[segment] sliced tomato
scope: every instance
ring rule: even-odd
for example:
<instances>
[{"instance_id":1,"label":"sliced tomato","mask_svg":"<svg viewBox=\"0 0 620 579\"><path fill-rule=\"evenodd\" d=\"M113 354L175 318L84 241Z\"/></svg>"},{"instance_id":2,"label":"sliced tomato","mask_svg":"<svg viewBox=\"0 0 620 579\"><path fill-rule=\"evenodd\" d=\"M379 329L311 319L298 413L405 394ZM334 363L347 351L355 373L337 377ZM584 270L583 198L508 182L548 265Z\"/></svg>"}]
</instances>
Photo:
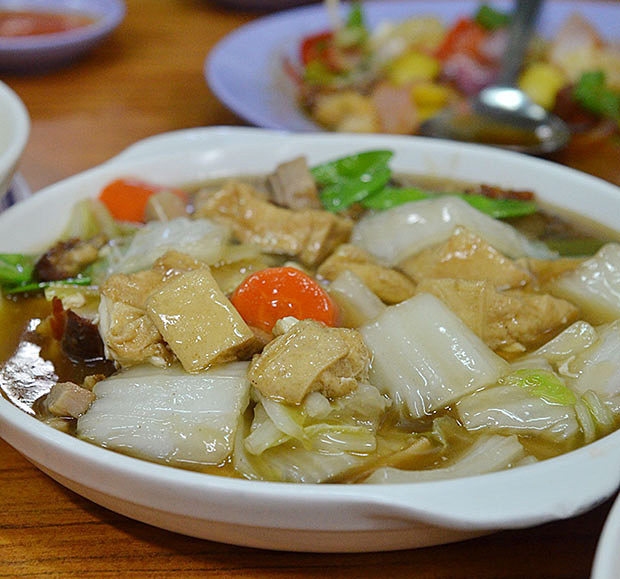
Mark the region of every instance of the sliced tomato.
<instances>
[{"instance_id":1,"label":"sliced tomato","mask_svg":"<svg viewBox=\"0 0 620 579\"><path fill-rule=\"evenodd\" d=\"M332 32L327 31L317 34L308 36L303 39L301 44L300 55L302 63L305 67L309 62L316 60L327 63L329 45L333 36Z\"/></svg>"},{"instance_id":2,"label":"sliced tomato","mask_svg":"<svg viewBox=\"0 0 620 579\"><path fill-rule=\"evenodd\" d=\"M473 20L468 18L463 18L457 21L449 32L436 53L436 56L443 61L456 54L464 54L478 60L480 57L480 48L487 35L487 31L481 26Z\"/></svg>"}]
</instances>

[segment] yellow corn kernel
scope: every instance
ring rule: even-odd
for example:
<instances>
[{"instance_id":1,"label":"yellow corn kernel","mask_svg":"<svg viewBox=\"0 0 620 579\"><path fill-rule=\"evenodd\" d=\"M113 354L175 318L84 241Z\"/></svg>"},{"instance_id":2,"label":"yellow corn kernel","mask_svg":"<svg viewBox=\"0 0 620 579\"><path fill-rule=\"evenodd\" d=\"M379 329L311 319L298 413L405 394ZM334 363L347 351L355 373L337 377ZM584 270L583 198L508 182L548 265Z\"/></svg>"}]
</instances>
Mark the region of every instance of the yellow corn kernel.
<instances>
[{"instance_id":1,"label":"yellow corn kernel","mask_svg":"<svg viewBox=\"0 0 620 579\"><path fill-rule=\"evenodd\" d=\"M394 61L392 62L387 71L387 76L388 80L397 85L404 85L417 80L432 80L436 78L440 71L440 63L436 58L421 52L413 51L405 53Z\"/></svg>"},{"instance_id":2,"label":"yellow corn kernel","mask_svg":"<svg viewBox=\"0 0 620 579\"><path fill-rule=\"evenodd\" d=\"M540 62L536 62L527 66L521 75L519 82L519 86L534 102L547 109L553 108L557 94L560 89L565 83L565 79L562 73L555 67L547 63Z\"/></svg>"},{"instance_id":3,"label":"yellow corn kernel","mask_svg":"<svg viewBox=\"0 0 620 579\"><path fill-rule=\"evenodd\" d=\"M443 107L447 102L450 91L446 86L430 82L420 82L411 87L411 97L416 106L422 108L433 108L437 109Z\"/></svg>"}]
</instances>

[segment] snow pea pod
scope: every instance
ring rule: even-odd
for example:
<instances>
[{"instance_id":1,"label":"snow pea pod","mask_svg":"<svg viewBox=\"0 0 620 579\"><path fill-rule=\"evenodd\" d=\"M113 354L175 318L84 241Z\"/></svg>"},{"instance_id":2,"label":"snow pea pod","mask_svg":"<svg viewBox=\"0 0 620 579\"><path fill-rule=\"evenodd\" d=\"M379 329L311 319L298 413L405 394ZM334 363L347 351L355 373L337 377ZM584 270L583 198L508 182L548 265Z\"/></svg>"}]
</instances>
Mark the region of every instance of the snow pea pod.
<instances>
[{"instance_id":1,"label":"snow pea pod","mask_svg":"<svg viewBox=\"0 0 620 579\"><path fill-rule=\"evenodd\" d=\"M32 277L34 266L34 261L32 257L21 254L0 254L0 285L5 286L11 286L29 281Z\"/></svg>"}]
</instances>

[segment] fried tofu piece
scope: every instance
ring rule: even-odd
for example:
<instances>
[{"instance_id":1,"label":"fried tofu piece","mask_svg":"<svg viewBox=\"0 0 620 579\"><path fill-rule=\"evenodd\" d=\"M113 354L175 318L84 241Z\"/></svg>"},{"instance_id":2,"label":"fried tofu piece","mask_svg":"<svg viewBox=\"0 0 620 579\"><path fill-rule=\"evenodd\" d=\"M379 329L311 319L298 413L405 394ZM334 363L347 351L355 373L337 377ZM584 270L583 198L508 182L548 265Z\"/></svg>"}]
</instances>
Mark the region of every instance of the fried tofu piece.
<instances>
[{"instance_id":1,"label":"fried tofu piece","mask_svg":"<svg viewBox=\"0 0 620 579\"><path fill-rule=\"evenodd\" d=\"M436 246L427 249L405 260L399 264L399 269L412 279L417 282L427 278L447 278L488 281L499 289L514 288L524 286L531 278L528 271L500 253L481 238L465 228L459 227L447 241Z\"/></svg>"},{"instance_id":2,"label":"fried tofu piece","mask_svg":"<svg viewBox=\"0 0 620 579\"><path fill-rule=\"evenodd\" d=\"M208 197L196 207L196 216L210 219L230 225L236 237L242 242L253 243L270 253L287 255L298 258L306 265L313 266L322 261L336 246L347 241L352 231L352 224L351 220L321 210L309 209L295 211L279 207L260 198L251 186L231 180L218 192Z\"/></svg>"},{"instance_id":3,"label":"fried tofu piece","mask_svg":"<svg viewBox=\"0 0 620 579\"><path fill-rule=\"evenodd\" d=\"M555 298L547 294L539 294L518 290L498 291L491 282L453 279L445 279L425 279L418 286L416 291L433 294L440 299L463 320L466 325L475 333L493 350L500 354L508 355L522 352L550 339L577 319L580 311L568 301Z\"/></svg>"},{"instance_id":4,"label":"fried tofu piece","mask_svg":"<svg viewBox=\"0 0 620 579\"><path fill-rule=\"evenodd\" d=\"M100 306L100 329L107 352L107 357L111 357L122 366L130 366L147 361L157 366L166 366L172 362L174 357L166 345L158 329L149 318L144 309L135 307L120 301L113 301L103 295Z\"/></svg>"},{"instance_id":5,"label":"fried tofu piece","mask_svg":"<svg viewBox=\"0 0 620 579\"><path fill-rule=\"evenodd\" d=\"M253 354L258 346L254 334L219 288L208 267L206 266L172 278L148 298L146 305L147 314L187 372L197 372L207 368L215 363L221 363Z\"/></svg>"},{"instance_id":6,"label":"fried tofu piece","mask_svg":"<svg viewBox=\"0 0 620 579\"><path fill-rule=\"evenodd\" d=\"M175 358L166 345L159 331L146 314L146 300L169 280L179 276L185 272L201 268L204 264L181 252L171 250L158 259L151 269L129 274L117 274L110 276L102 286L99 313L100 320L99 329L107 351L107 355L115 360L122 366L129 366L147 361L158 366L166 366Z\"/></svg>"},{"instance_id":7,"label":"fried tofu piece","mask_svg":"<svg viewBox=\"0 0 620 579\"><path fill-rule=\"evenodd\" d=\"M319 275L331 281L335 280L342 272L348 270L357 275L365 284L372 291L384 302L388 304L399 303L415 294L415 284L406 276L397 270L382 265L365 250L357 246L349 244L343 244L337 248L335 252L323 262L317 271Z\"/></svg>"},{"instance_id":8,"label":"fried tofu piece","mask_svg":"<svg viewBox=\"0 0 620 579\"><path fill-rule=\"evenodd\" d=\"M145 303L147 298L163 284L162 273L154 270L145 270L131 274L116 274L112 275L106 280L101 289L101 294L113 302L120 302L142 310L144 310Z\"/></svg>"},{"instance_id":9,"label":"fried tofu piece","mask_svg":"<svg viewBox=\"0 0 620 579\"><path fill-rule=\"evenodd\" d=\"M263 395L292 404L300 404L308 393L317 391L331 398L342 397L357 388L358 381L366 378L370 362L370 353L357 329L332 328L313 320L304 320L296 323L283 334L277 337L266 346L261 354L254 357L248 373L249 380Z\"/></svg>"}]
</instances>

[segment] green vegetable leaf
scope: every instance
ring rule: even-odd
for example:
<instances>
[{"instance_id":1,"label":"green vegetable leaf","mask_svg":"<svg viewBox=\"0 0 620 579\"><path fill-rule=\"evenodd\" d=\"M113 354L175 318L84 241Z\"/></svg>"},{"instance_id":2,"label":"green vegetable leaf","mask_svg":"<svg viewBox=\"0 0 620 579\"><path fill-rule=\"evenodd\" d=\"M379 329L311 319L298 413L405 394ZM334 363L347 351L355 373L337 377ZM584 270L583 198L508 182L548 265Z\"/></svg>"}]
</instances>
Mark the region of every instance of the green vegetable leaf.
<instances>
[{"instance_id":1,"label":"green vegetable leaf","mask_svg":"<svg viewBox=\"0 0 620 579\"><path fill-rule=\"evenodd\" d=\"M319 60L312 60L305 65L304 74L304 80L309 84L320 86L328 86L339 76L333 72L326 64Z\"/></svg>"},{"instance_id":2,"label":"green vegetable leaf","mask_svg":"<svg viewBox=\"0 0 620 579\"><path fill-rule=\"evenodd\" d=\"M459 194L459 196L473 207L490 216L497 219L502 219L520 217L532 214L539 210L536 201L529 201L514 199L496 199L482 195L472 194Z\"/></svg>"},{"instance_id":3,"label":"green vegetable leaf","mask_svg":"<svg viewBox=\"0 0 620 579\"><path fill-rule=\"evenodd\" d=\"M318 185L323 187L320 197L325 209L334 212L342 211L354 203L359 202L384 187L391 180L391 171L388 164L394 152L382 150L364 152L342 158L314 167L311 171Z\"/></svg>"},{"instance_id":4,"label":"green vegetable leaf","mask_svg":"<svg viewBox=\"0 0 620 579\"><path fill-rule=\"evenodd\" d=\"M310 170L319 186L335 185L345 179L359 177L367 173L371 173L381 167L386 167L394 152L387 150L377 150L373 151L368 151L345 157L319 165Z\"/></svg>"},{"instance_id":5,"label":"green vegetable leaf","mask_svg":"<svg viewBox=\"0 0 620 579\"><path fill-rule=\"evenodd\" d=\"M34 266L34 259L30 256L26 256L22 254L0 254L0 285L5 286L10 286L29 281L32 277Z\"/></svg>"},{"instance_id":6,"label":"green vegetable leaf","mask_svg":"<svg viewBox=\"0 0 620 579\"><path fill-rule=\"evenodd\" d=\"M354 2L351 7L346 24L346 27L351 28L365 28L364 17L361 2Z\"/></svg>"},{"instance_id":7,"label":"green vegetable leaf","mask_svg":"<svg viewBox=\"0 0 620 579\"><path fill-rule=\"evenodd\" d=\"M334 212L339 212L349 207L353 204L362 201L370 195L384 188L391 179L391 170L387 167L380 167L356 177L347 178L343 178L338 182L328 186L323 189L320 194L320 198L323 205L326 210Z\"/></svg>"},{"instance_id":8,"label":"green vegetable leaf","mask_svg":"<svg viewBox=\"0 0 620 579\"><path fill-rule=\"evenodd\" d=\"M495 30L506 26L510 24L511 18L509 14L497 10L486 4L482 4L479 8L477 14L476 12L475 20L479 25L488 30Z\"/></svg>"},{"instance_id":9,"label":"green vegetable leaf","mask_svg":"<svg viewBox=\"0 0 620 579\"><path fill-rule=\"evenodd\" d=\"M381 190L371 195L362 201L362 204L365 208L375 210L384 210L410 202L429 198L434 196L432 193L415 188L404 188L386 187Z\"/></svg>"},{"instance_id":10,"label":"green vegetable leaf","mask_svg":"<svg viewBox=\"0 0 620 579\"><path fill-rule=\"evenodd\" d=\"M460 197L476 209L496 219L502 219L520 217L534 213L538 210L537 202L511 199L495 199L481 195L458 193L434 193L415 188L401 188L387 187L361 201L364 207L375 210L385 210L409 202L438 197L444 195L451 195Z\"/></svg>"},{"instance_id":11,"label":"green vegetable leaf","mask_svg":"<svg viewBox=\"0 0 620 579\"><path fill-rule=\"evenodd\" d=\"M76 276L78 277L57 281L46 281L40 282L24 283L11 287L6 288L4 293L7 295L11 295L30 292L35 292L43 290L49 287L60 287L83 286L91 285L91 278L86 276Z\"/></svg>"},{"instance_id":12,"label":"green vegetable leaf","mask_svg":"<svg viewBox=\"0 0 620 579\"><path fill-rule=\"evenodd\" d=\"M610 89L606 83L605 73L600 70L583 73L573 90L573 96L577 102L587 110L598 116L605 117L620 121L620 94Z\"/></svg>"},{"instance_id":13,"label":"green vegetable leaf","mask_svg":"<svg viewBox=\"0 0 620 579\"><path fill-rule=\"evenodd\" d=\"M499 383L516 385L526 390L529 394L543 399L551 403L566 405L574 405L577 400L575 395L563 382L560 378L553 373L545 370L521 369L511 375L501 379Z\"/></svg>"}]
</instances>

